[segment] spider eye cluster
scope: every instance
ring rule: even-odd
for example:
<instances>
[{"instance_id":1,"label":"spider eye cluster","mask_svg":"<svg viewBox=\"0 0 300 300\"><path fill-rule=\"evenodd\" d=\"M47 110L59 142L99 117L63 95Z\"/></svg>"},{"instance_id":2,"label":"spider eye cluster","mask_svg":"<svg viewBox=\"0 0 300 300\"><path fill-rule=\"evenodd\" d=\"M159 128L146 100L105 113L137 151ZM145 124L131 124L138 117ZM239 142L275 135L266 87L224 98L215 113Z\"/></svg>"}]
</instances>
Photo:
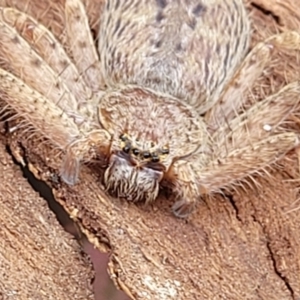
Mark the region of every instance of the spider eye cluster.
<instances>
[{"instance_id":1,"label":"spider eye cluster","mask_svg":"<svg viewBox=\"0 0 300 300\"><path fill-rule=\"evenodd\" d=\"M143 150L139 149L139 147L133 143L131 138L126 134L121 134L119 138L122 143L122 151L128 154L132 154L137 157L141 158L143 160L150 160L150 161L155 163L160 161L161 156L168 155L169 153L169 149L168 147L164 147L160 149L154 150L156 151L147 150ZM151 147L155 146L153 142L151 142Z\"/></svg>"}]
</instances>

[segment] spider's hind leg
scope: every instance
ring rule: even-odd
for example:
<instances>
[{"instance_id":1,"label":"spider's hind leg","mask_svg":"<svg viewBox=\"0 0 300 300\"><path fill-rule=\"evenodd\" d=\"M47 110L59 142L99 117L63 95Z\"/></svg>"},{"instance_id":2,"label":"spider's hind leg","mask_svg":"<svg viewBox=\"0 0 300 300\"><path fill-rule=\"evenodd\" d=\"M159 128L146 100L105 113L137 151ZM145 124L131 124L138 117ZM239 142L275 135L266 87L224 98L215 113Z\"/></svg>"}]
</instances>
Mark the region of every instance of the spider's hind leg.
<instances>
[{"instance_id":1,"label":"spider's hind leg","mask_svg":"<svg viewBox=\"0 0 300 300\"><path fill-rule=\"evenodd\" d=\"M92 96L92 91L88 88L76 67L66 52L63 46L49 30L32 17L25 13L12 8L4 7L0 9L0 20L1 64L32 87L51 99L59 106L67 111L71 110L75 111L80 108L81 104L85 104ZM66 94L71 94L75 97L70 96L67 101L63 96L59 100L55 92L55 84L60 83L63 85Z\"/></svg>"},{"instance_id":2,"label":"spider's hind leg","mask_svg":"<svg viewBox=\"0 0 300 300\"><path fill-rule=\"evenodd\" d=\"M83 77L87 85L96 93L104 87L104 81L101 74L101 70L97 52L90 29L88 18L83 3L79 0L66 0L65 6L66 28L69 44L75 62L80 73Z\"/></svg>"},{"instance_id":3,"label":"spider's hind leg","mask_svg":"<svg viewBox=\"0 0 300 300\"><path fill-rule=\"evenodd\" d=\"M247 100L246 93L252 87L267 65L271 60L271 52L274 47L279 48L298 50L300 49L300 34L294 31L288 31L270 37L264 41L257 44L248 54L235 74L232 80L231 80L222 94L220 99L212 109L207 113L206 118L209 128L215 129L226 122L229 122L232 118L236 117Z\"/></svg>"},{"instance_id":4,"label":"spider's hind leg","mask_svg":"<svg viewBox=\"0 0 300 300\"><path fill-rule=\"evenodd\" d=\"M231 189L237 184L244 181L273 164L281 158L289 151L300 146L300 135L291 125L293 115L298 115L300 111L300 80L288 85L275 94L268 97L255 105L233 120L218 129L212 136L214 146L214 150L211 156L204 160L203 159L204 152L200 152L183 160L179 161L174 165L179 192L181 186L182 192L178 200L174 205L173 210L175 215L186 217L186 212L191 212L196 202L202 195L218 193L227 188ZM191 208L190 211L186 208Z\"/></svg>"}]
</instances>

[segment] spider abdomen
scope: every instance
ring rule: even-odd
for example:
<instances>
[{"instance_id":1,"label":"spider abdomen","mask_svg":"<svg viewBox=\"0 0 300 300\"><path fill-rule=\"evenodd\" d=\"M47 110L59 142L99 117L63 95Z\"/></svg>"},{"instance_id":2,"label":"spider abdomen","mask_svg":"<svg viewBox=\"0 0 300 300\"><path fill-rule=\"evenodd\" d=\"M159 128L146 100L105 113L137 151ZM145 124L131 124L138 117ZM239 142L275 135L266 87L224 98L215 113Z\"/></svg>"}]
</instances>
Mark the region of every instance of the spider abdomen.
<instances>
[{"instance_id":1,"label":"spider abdomen","mask_svg":"<svg viewBox=\"0 0 300 300\"><path fill-rule=\"evenodd\" d=\"M200 1L182 0L142 0L120 1L107 1L101 20L99 38L99 51L103 75L107 85L113 87L119 84L135 84L153 89L155 91L165 93L188 102L201 114L208 110L218 99L225 85L232 76L237 66L241 61L247 49L250 30L248 18L242 0L204 0Z\"/></svg>"}]
</instances>

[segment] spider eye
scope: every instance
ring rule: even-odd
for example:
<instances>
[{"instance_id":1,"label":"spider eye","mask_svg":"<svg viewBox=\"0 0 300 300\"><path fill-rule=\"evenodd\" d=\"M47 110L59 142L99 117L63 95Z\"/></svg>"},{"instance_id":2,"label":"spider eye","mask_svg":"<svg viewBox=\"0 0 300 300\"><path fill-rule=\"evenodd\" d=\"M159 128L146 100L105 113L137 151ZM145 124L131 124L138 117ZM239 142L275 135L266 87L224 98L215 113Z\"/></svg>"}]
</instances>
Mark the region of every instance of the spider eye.
<instances>
[{"instance_id":1,"label":"spider eye","mask_svg":"<svg viewBox=\"0 0 300 300\"><path fill-rule=\"evenodd\" d=\"M151 161L155 163L158 162L160 161L158 160L160 160L158 155L156 154L158 153L154 153L153 152Z\"/></svg>"},{"instance_id":2,"label":"spider eye","mask_svg":"<svg viewBox=\"0 0 300 300\"><path fill-rule=\"evenodd\" d=\"M134 155L136 156L139 155L140 152L139 149L135 148L132 150Z\"/></svg>"},{"instance_id":3,"label":"spider eye","mask_svg":"<svg viewBox=\"0 0 300 300\"><path fill-rule=\"evenodd\" d=\"M121 141L125 142L127 139L126 135L124 134L122 134L118 137L122 140Z\"/></svg>"},{"instance_id":4,"label":"spider eye","mask_svg":"<svg viewBox=\"0 0 300 300\"><path fill-rule=\"evenodd\" d=\"M126 153L129 153L131 149L131 145L129 144L128 144L124 146L122 150Z\"/></svg>"},{"instance_id":5,"label":"spider eye","mask_svg":"<svg viewBox=\"0 0 300 300\"><path fill-rule=\"evenodd\" d=\"M147 159L150 158L151 155L150 152L146 151L144 152L143 153L143 158Z\"/></svg>"},{"instance_id":6,"label":"spider eye","mask_svg":"<svg viewBox=\"0 0 300 300\"><path fill-rule=\"evenodd\" d=\"M169 149L167 148L163 148L161 151L162 154L165 155L169 154Z\"/></svg>"}]
</instances>

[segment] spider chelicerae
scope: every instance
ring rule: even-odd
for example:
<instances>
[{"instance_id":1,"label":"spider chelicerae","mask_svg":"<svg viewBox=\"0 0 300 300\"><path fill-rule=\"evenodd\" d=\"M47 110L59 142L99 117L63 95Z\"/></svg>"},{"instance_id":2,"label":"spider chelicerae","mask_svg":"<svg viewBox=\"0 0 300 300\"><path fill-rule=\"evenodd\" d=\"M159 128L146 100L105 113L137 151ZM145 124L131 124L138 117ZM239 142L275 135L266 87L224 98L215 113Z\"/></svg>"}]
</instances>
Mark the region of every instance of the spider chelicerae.
<instances>
[{"instance_id":1,"label":"spider chelicerae","mask_svg":"<svg viewBox=\"0 0 300 300\"><path fill-rule=\"evenodd\" d=\"M216 193L250 178L259 171L275 162L290 150L299 145L298 134L283 127L288 118L298 108L300 87L299 82L290 83L278 92L244 110L247 98L245 94L270 60L271 52L274 47L284 47L290 49L300 49L300 38L297 32L286 32L273 36L258 44L249 52L250 24L243 0L213 0L209 2L158 0L106 1L100 20L99 40L96 49L83 3L79 0L65 0L65 12L67 48L49 30L25 13L12 8L2 7L0 11L0 93L4 116L12 112L23 120L19 128L31 128L65 153L60 175L67 184L75 184L78 179L80 164L98 161L104 169L104 184L108 191L118 197L125 197L130 200L151 203L157 198L161 186L172 190L175 200L173 211L177 217L186 217L192 212L197 202L203 195Z\"/></svg>"}]
</instances>

